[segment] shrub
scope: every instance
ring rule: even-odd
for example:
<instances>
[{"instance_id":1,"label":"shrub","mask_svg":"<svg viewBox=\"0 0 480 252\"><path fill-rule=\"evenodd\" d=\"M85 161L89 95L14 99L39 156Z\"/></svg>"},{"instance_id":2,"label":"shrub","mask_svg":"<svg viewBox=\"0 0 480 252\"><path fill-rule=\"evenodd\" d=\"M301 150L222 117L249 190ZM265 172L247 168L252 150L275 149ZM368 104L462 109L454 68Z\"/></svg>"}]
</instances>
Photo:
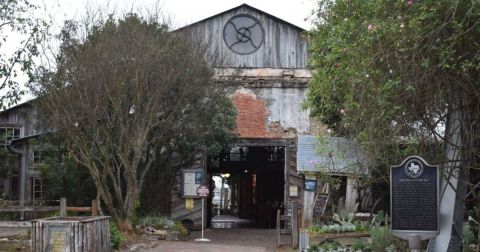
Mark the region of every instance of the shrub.
<instances>
[{"instance_id":1,"label":"shrub","mask_svg":"<svg viewBox=\"0 0 480 252\"><path fill-rule=\"evenodd\" d=\"M176 221L172 227L172 231L177 231L181 237L189 236L188 235L189 233L187 227L186 229L182 222L178 221Z\"/></svg>"},{"instance_id":2,"label":"shrub","mask_svg":"<svg viewBox=\"0 0 480 252\"><path fill-rule=\"evenodd\" d=\"M383 226L379 227L375 227L370 229L370 233L372 241L371 246L371 248L372 252L383 252L387 250L387 247L391 246L393 243L394 238L390 230L387 226Z\"/></svg>"},{"instance_id":3,"label":"shrub","mask_svg":"<svg viewBox=\"0 0 480 252\"><path fill-rule=\"evenodd\" d=\"M123 236L122 234L116 225L112 222L111 221L109 225L110 233L110 239L111 247L116 250L117 249L119 248L123 240Z\"/></svg>"},{"instance_id":4,"label":"shrub","mask_svg":"<svg viewBox=\"0 0 480 252\"><path fill-rule=\"evenodd\" d=\"M352 250L355 251L363 251L367 250L368 246L367 244L362 241L356 241L351 247Z\"/></svg>"},{"instance_id":5,"label":"shrub","mask_svg":"<svg viewBox=\"0 0 480 252\"><path fill-rule=\"evenodd\" d=\"M175 225L174 221L166 217L157 215L150 215L139 218L137 222L139 226L144 227L148 227L146 226L152 227L156 229L170 229Z\"/></svg>"}]
</instances>

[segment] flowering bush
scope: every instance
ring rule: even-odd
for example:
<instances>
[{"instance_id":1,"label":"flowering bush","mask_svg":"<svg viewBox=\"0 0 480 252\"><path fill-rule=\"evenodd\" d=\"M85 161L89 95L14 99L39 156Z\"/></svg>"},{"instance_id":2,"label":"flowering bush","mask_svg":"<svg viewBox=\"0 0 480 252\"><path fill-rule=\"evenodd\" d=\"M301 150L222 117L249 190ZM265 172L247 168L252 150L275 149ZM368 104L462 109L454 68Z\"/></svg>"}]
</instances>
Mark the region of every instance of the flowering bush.
<instances>
[{"instance_id":1,"label":"flowering bush","mask_svg":"<svg viewBox=\"0 0 480 252\"><path fill-rule=\"evenodd\" d=\"M355 225L351 223L350 224L340 225L341 224L323 225L315 225L311 226L306 230L310 233L317 233L321 234L326 233L339 233L352 232L359 231L356 225Z\"/></svg>"}]
</instances>

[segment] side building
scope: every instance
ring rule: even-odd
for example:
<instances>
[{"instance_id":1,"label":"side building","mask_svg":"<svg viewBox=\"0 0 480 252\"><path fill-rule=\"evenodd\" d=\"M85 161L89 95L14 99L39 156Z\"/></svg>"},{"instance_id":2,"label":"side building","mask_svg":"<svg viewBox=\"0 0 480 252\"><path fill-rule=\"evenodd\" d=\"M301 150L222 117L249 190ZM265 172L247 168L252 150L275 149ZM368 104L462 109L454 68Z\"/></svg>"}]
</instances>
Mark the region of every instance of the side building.
<instances>
[{"instance_id":1,"label":"side building","mask_svg":"<svg viewBox=\"0 0 480 252\"><path fill-rule=\"evenodd\" d=\"M33 139L37 138L42 132L37 126L35 101L29 101L0 112L0 134L2 137L2 147L4 147L5 158L2 162L3 175L0 179L0 191L4 199L17 202L19 205L30 204L44 200L44 186L39 169L36 164L41 160L43 150L35 146Z\"/></svg>"}]
</instances>

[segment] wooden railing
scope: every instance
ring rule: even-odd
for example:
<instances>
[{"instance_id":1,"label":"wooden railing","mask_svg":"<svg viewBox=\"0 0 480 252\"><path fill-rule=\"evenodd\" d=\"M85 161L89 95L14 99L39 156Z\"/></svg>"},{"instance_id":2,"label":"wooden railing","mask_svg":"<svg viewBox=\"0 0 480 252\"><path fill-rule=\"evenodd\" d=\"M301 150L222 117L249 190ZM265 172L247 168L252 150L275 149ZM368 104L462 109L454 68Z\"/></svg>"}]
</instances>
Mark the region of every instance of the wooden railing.
<instances>
[{"instance_id":1,"label":"wooden railing","mask_svg":"<svg viewBox=\"0 0 480 252\"><path fill-rule=\"evenodd\" d=\"M54 202L55 203L59 202L59 205L53 206L32 205L30 206L20 206L18 201L2 201L0 205L0 213L3 212L49 212L60 211L60 217L66 217L68 212L90 212L92 216L98 216L98 202L96 199L91 201L91 206L87 207L67 206L67 198L62 198L59 200L48 201L50 203ZM27 228L31 227L31 221L0 221L0 227L7 228L14 228L12 227L21 228ZM15 204L15 203L19 205L8 205L11 204ZM41 203L43 204L47 201L45 201Z\"/></svg>"},{"instance_id":2,"label":"wooden railing","mask_svg":"<svg viewBox=\"0 0 480 252\"><path fill-rule=\"evenodd\" d=\"M42 212L55 211L59 211L61 217L67 216L67 211L76 212L90 212L92 216L98 216L98 202L95 198L91 203L91 206L87 207L67 206L67 198L61 198L60 200L50 201L48 202L59 202L59 205L53 206L36 205L22 206L17 202L13 201L1 201L5 204L0 204L0 212ZM13 203L18 203L15 205L11 204Z\"/></svg>"},{"instance_id":3,"label":"wooden railing","mask_svg":"<svg viewBox=\"0 0 480 252\"><path fill-rule=\"evenodd\" d=\"M69 211L76 212L91 212L91 216L97 216L98 214L98 201L95 199L91 201L91 207L77 207L73 206L69 207L67 205L67 199L65 198L61 198L60 201L60 216L63 217L67 216L67 212Z\"/></svg>"}]
</instances>

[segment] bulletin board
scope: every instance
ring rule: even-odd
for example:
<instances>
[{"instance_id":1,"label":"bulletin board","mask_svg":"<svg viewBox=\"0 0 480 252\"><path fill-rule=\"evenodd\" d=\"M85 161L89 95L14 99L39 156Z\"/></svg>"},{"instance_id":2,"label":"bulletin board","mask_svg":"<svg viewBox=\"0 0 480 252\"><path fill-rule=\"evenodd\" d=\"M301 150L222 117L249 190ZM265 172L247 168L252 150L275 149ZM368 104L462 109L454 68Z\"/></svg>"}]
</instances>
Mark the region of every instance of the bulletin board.
<instances>
[{"instance_id":1,"label":"bulletin board","mask_svg":"<svg viewBox=\"0 0 480 252\"><path fill-rule=\"evenodd\" d=\"M185 198L198 198L196 191L199 186L202 185L203 181L203 170L201 169L197 169L195 170L182 170L182 196Z\"/></svg>"}]
</instances>

